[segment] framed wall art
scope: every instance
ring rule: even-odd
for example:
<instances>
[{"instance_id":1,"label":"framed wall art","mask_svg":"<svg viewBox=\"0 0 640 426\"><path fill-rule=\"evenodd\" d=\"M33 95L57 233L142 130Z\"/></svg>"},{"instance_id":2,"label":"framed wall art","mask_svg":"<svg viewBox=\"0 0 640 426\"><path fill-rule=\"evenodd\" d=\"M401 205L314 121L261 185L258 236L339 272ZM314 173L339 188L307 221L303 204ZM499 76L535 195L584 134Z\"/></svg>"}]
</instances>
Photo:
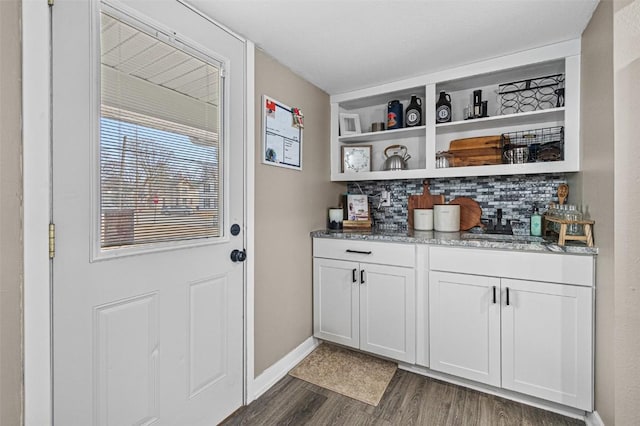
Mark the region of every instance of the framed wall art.
<instances>
[{"instance_id":1,"label":"framed wall art","mask_svg":"<svg viewBox=\"0 0 640 426\"><path fill-rule=\"evenodd\" d=\"M342 145L342 159L343 171L344 173L357 172L366 172L371 171L371 145L362 145L358 146L352 145Z\"/></svg>"}]
</instances>

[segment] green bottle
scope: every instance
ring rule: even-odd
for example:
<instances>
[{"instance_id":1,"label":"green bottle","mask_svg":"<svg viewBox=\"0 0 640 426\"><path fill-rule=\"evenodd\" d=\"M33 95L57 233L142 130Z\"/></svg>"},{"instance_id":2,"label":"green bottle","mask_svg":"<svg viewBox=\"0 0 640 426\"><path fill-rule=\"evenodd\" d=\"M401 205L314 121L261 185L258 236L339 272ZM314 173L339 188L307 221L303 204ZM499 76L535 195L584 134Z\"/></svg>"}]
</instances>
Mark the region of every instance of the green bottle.
<instances>
[{"instance_id":1,"label":"green bottle","mask_svg":"<svg viewBox=\"0 0 640 426\"><path fill-rule=\"evenodd\" d=\"M531 236L541 236L542 234L542 216L540 215L537 207L534 207L534 211L530 219L530 232Z\"/></svg>"}]
</instances>

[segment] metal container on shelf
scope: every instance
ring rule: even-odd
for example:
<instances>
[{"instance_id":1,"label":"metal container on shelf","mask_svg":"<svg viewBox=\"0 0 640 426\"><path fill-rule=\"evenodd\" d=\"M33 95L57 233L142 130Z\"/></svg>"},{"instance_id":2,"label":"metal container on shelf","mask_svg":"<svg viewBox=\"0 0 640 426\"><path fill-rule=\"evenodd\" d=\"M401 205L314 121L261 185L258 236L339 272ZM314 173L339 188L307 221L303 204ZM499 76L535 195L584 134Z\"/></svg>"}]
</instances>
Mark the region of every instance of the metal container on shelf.
<instances>
[{"instance_id":1,"label":"metal container on shelf","mask_svg":"<svg viewBox=\"0 0 640 426\"><path fill-rule=\"evenodd\" d=\"M530 162L562 161L564 158L564 126L553 127L511 132L502 134L500 143L502 147L503 158L503 162L509 164L518 164Z\"/></svg>"},{"instance_id":2,"label":"metal container on shelf","mask_svg":"<svg viewBox=\"0 0 640 426\"><path fill-rule=\"evenodd\" d=\"M392 145L385 148L384 154L386 158L384 163L383 170L388 171L392 171L403 170L407 169L407 162L411 157L407 151L407 147L403 145Z\"/></svg>"}]
</instances>

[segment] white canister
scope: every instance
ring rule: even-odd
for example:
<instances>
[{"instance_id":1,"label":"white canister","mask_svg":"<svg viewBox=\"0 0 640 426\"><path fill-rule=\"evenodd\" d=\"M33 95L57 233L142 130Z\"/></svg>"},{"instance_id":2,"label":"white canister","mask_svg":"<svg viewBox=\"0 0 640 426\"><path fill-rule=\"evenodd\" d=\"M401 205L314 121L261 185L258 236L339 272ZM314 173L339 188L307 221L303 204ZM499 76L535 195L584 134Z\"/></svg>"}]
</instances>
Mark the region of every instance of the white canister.
<instances>
[{"instance_id":1,"label":"white canister","mask_svg":"<svg viewBox=\"0 0 640 426\"><path fill-rule=\"evenodd\" d=\"M454 204L450 205L434 205L434 227L436 231L445 232L458 232L460 229L460 205Z\"/></svg>"},{"instance_id":2,"label":"white canister","mask_svg":"<svg viewBox=\"0 0 640 426\"><path fill-rule=\"evenodd\" d=\"M344 213L342 208L329 208L329 217L328 228L334 230L343 229L343 215Z\"/></svg>"},{"instance_id":3,"label":"white canister","mask_svg":"<svg viewBox=\"0 0 640 426\"><path fill-rule=\"evenodd\" d=\"M433 230L434 221L433 210L431 209L414 209L413 226L415 230L426 231Z\"/></svg>"}]
</instances>

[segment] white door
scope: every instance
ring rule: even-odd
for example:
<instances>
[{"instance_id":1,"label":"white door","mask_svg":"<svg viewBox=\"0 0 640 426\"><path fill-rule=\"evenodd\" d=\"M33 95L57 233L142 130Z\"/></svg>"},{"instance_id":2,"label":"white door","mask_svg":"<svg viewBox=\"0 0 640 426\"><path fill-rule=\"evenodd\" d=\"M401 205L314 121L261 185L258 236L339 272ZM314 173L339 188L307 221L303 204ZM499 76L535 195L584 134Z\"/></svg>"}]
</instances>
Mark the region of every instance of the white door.
<instances>
[{"instance_id":1,"label":"white door","mask_svg":"<svg viewBox=\"0 0 640 426\"><path fill-rule=\"evenodd\" d=\"M592 348L592 288L584 287L507 279L502 279L503 295L509 290L509 305L503 298L502 323L503 342L502 347L502 387L589 411L592 410L591 396Z\"/></svg>"},{"instance_id":2,"label":"white door","mask_svg":"<svg viewBox=\"0 0 640 426\"><path fill-rule=\"evenodd\" d=\"M244 44L177 1L127 1L114 7L93 1L56 0L53 10L53 214L58 242L53 267L54 422L58 425L214 425L243 404L243 264L231 262L230 251L243 248ZM241 225L236 236L229 232L232 224Z\"/></svg>"},{"instance_id":3,"label":"white door","mask_svg":"<svg viewBox=\"0 0 640 426\"><path fill-rule=\"evenodd\" d=\"M415 344L416 340L415 331L416 323L415 310L416 306L415 289L415 273L413 268L408 268L361 263L362 281L360 287L360 348L366 351L413 364L415 360Z\"/></svg>"},{"instance_id":4,"label":"white door","mask_svg":"<svg viewBox=\"0 0 640 426\"><path fill-rule=\"evenodd\" d=\"M430 366L435 370L495 386L500 386L500 278L438 272L430 272L429 283Z\"/></svg>"},{"instance_id":5,"label":"white door","mask_svg":"<svg viewBox=\"0 0 640 426\"><path fill-rule=\"evenodd\" d=\"M314 304L314 336L319 338L355 348L359 348L359 283L360 279L358 263L331 259L314 258L313 296Z\"/></svg>"}]
</instances>

